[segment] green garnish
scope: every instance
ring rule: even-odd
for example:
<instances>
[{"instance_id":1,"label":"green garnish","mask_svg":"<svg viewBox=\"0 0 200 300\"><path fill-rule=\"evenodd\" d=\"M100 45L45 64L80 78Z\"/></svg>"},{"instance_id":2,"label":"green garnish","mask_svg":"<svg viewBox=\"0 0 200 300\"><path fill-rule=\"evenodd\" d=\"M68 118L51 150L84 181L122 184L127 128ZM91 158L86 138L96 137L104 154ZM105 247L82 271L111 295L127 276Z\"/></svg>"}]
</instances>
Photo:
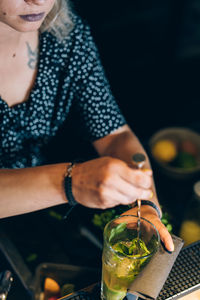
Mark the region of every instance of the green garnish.
<instances>
[{"instance_id":1,"label":"green garnish","mask_svg":"<svg viewBox=\"0 0 200 300\"><path fill-rule=\"evenodd\" d=\"M125 255L125 256L132 257L136 257L145 256L149 254L150 254L150 252L147 248L145 244L141 239L135 238L131 241L124 241L118 242L112 246L112 247L115 251Z\"/></svg>"},{"instance_id":2,"label":"green garnish","mask_svg":"<svg viewBox=\"0 0 200 300\"><path fill-rule=\"evenodd\" d=\"M29 254L26 258L27 263L28 262L32 262L36 260L38 257L39 256L35 253L33 253Z\"/></svg>"},{"instance_id":3,"label":"green garnish","mask_svg":"<svg viewBox=\"0 0 200 300\"><path fill-rule=\"evenodd\" d=\"M94 225L98 227L102 230L103 230L106 224L110 221L118 216L117 211L116 213L116 209L109 209L105 211L98 214L94 214L92 221Z\"/></svg>"},{"instance_id":4,"label":"green garnish","mask_svg":"<svg viewBox=\"0 0 200 300\"><path fill-rule=\"evenodd\" d=\"M61 221L63 219L62 215L53 210L49 210L48 214L49 212L49 216L51 216L53 218L59 220L57 221Z\"/></svg>"},{"instance_id":5,"label":"green garnish","mask_svg":"<svg viewBox=\"0 0 200 300\"><path fill-rule=\"evenodd\" d=\"M109 239L109 241L110 243L112 239L117 235L118 235L123 232L126 227L126 223L124 222L122 223L121 223L114 228L112 228Z\"/></svg>"},{"instance_id":6,"label":"green garnish","mask_svg":"<svg viewBox=\"0 0 200 300\"><path fill-rule=\"evenodd\" d=\"M115 218L116 218L124 212L131 208L127 206L120 207L122 206L119 207L111 209L109 209L103 212L94 214L94 215L92 219L92 223L97 227L103 231L104 228L107 223ZM171 221L171 217L163 208L163 215L161 220L164 225L165 225L170 233L172 233L173 228L172 227ZM171 226L166 226L169 224Z\"/></svg>"}]
</instances>

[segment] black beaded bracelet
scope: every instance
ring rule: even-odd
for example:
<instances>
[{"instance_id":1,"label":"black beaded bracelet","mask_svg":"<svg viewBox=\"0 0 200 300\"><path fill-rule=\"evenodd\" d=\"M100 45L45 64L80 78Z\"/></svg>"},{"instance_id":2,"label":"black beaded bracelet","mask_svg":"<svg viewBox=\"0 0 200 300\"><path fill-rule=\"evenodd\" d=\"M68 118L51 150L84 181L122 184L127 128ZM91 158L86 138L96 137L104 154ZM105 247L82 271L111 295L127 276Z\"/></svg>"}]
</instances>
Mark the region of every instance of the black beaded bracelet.
<instances>
[{"instance_id":1,"label":"black beaded bracelet","mask_svg":"<svg viewBox=\"0 0 200 300\"><path fill-rule=\"evenodd\" d=\"M161 213L159 209L155 203L151 201L147 200L141 200L141 205L148 205L154 208L156 211L160 219L161 219ZM133 207L139 206L138 205L137 201L136 201Z\"/></svg>"}]
</instances>

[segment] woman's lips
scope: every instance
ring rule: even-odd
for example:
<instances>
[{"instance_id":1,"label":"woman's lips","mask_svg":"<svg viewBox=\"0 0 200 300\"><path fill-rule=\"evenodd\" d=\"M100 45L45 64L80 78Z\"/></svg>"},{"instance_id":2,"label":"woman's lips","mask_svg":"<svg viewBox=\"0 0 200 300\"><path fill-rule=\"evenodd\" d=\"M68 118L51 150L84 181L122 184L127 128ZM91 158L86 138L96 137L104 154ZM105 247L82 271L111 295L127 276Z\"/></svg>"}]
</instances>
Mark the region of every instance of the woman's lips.
<instances>
[{"instance_id":1,"label":"woman's lips","mask_svg":"<svg viewBox=\"0 0 200 300\"><path fill-rule=\"evenodd\" d=\"M44 12L37 14L21 15L20 14L20 18L21 18L26 21L31 22L35 22L40 20L44 17L45 13Z\"/></svg>"}]
</instances>

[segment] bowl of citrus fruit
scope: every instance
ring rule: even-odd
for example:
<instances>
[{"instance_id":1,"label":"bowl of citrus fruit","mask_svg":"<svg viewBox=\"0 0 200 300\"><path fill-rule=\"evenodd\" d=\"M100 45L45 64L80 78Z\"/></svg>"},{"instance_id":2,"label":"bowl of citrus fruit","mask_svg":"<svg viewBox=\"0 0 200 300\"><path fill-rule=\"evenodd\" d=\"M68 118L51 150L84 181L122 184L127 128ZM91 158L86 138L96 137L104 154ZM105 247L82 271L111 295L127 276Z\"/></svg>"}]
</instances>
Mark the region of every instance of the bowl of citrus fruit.
<instances>
[{"instance_id":1,"label":"bowl of citrus fruit","mask_svg":"<svg viewBox=\"0 0 200 300\"><path fill-rule=\"evenodd\" d=\"M177 127L172 127L163 129L157 132L151 137L149 141L150 151L152 157L159 169L164 173L169 176L176 179L185 179L192 178L196 175L200 174L200 134L187 128Z\"/></svg>"}]
</instances>

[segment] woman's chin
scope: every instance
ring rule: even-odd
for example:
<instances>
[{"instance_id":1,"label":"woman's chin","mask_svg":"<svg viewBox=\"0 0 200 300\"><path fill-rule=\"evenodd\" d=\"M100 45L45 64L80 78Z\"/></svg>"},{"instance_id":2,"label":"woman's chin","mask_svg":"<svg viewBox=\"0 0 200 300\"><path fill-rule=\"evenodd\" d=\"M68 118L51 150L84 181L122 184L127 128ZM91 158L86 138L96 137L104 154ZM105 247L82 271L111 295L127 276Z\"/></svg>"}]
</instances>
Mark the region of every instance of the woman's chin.
<instances>
[{"instance_id":1,"label":"woman's chin","mask_svg":"<svg viewBox=\"0 0 200 300\"><path fill-rule=\"evenodd\" d=\"M23 33L37 31L39 30L40 26L31 26L28 28L22 28L16 29L17 31Z\"/></svg>"},{"instance_id":2,"label":"woman's chin","mask_svg":"<svg viewBox=\"0 0 200 300\"><path fill-rule=\"evenodd\" d=\"M42 22L41 21L39 22L23 22L23 25L22 23L18 24L14 23L16 24L6 24L9 26L13 29L17 31L22 33L31 32L39 30L39 29L41 26Z\"/></svg>"}]
</instances>

